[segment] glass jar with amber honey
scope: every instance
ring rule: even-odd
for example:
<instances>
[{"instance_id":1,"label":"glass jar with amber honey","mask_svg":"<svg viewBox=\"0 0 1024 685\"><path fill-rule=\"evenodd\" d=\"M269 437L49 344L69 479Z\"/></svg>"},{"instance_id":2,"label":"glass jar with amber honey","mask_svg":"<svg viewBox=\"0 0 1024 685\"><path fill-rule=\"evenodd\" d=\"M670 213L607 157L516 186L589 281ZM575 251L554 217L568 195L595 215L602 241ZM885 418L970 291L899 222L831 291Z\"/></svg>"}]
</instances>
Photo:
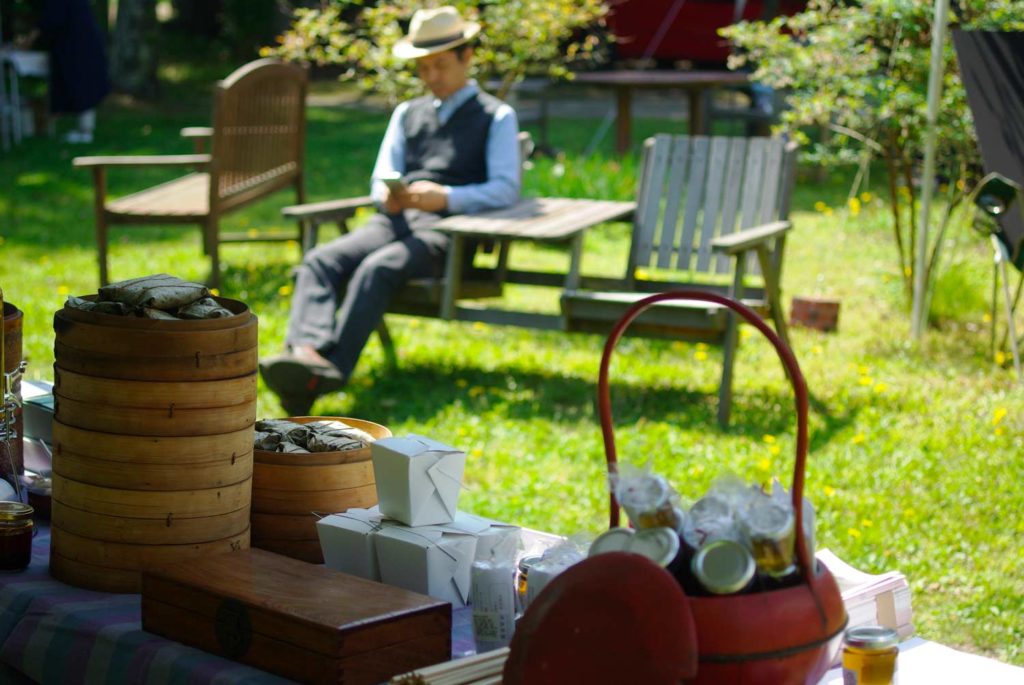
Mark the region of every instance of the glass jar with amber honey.
<instances>
[{"instance_id":1,"label":"glass jar with amber honey","mask_svg":"<svg viewBox=\"0 0 1024 685\"><path fill-rule=\"evenodd\" d=\"M898 653L898 636L894 630L879 626L859 626L847 630L845 634L842 662L844 685L893 685L896 681L896 661Z\"/></svg>"},{"instance_id":2,"label":"glass jar with amber honey","mask_svg":"<svg viewBox=\"0 0 1024 685\"><path fill-rule=\"evenodd\" d=\"M2 501L0 505L0 571L19 571L24 569L29 565L31 558L33 531L33 507L20 502Z\"/></svg>"}]
</instances>

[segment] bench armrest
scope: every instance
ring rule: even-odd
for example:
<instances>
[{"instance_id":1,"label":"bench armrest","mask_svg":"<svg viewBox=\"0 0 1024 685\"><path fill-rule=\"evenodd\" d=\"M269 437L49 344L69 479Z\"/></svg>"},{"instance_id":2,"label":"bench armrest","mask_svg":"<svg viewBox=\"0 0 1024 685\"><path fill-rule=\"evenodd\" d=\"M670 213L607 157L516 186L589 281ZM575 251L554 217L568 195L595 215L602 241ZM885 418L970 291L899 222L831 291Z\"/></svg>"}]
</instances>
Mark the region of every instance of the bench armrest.
<instances>
[{"instance_id":1,"label":"bench armrest","mask_svg":"<svg viewBox=\"0 0 1024 685\"><path fill-rule=\"evenodd\" d=\"M713 239L711 243L711 248L715 252L733 255L753 249L783 235L793 227L789 221L778 221L753 227Z\"/></svg>"},{"instance_id":2,"label":"bench armrest","mask_svg":"<svg viewBox=\"0 0 1024 685\"><path fill-rule=\"evenodd\" d=\"M96 167L117 166L122 167L145 166L205 166L211 162L211 156L207 154L192 154L190 155L146 155L124 156L102 156L76 157L72 161L74 167Z\"/></svg>"},{"instance_id":3,"label":"bench armrest","mask_svg":"<svg viewBox=\"0 0 1024 685\"><path fill-rule=\"evenodd\" d=\"M357 209L374 205L371 197L367 196L349 198L297 205L288 206L282 209L282 216L299 219L312 219L320 221L329 221L341 218L347 218L353 215Z\"/></svg>"}]
</instances>

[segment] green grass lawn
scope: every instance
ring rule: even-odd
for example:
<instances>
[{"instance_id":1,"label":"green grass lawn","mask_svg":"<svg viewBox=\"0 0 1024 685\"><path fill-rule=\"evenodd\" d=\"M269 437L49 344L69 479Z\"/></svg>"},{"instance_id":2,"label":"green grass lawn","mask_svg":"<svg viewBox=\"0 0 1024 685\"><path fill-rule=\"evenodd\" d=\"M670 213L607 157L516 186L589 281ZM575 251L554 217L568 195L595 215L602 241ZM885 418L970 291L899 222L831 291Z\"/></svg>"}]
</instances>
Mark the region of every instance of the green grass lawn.
<instances>
[{"instance_id":1,"label":"green grass lawn","mask_svg":"<svg viewBox=\"0 0 1024 685\"><path fill-rule=\"evenodd\" d=\"M869 572L899 569L911 579L919 635L1024 665L1024 521L1019 483L1024 482L1023 393L1009 369L994 365L988 354L989 243L960 226L950 232L950 269L941 279L934 322L921 346L910 342L907 307L882 199L865 199L858 217L843 209L850 174L840 169L820 184L808 168L798 183L783 284L786 295L824 295L842 299L839 333L792 330L793 344L812 393L811 440L806 492L817 508L817 543ZM418 432L460 447L469 454L461 506L480 514L558 533L599 532L607 517L602 443L593 406L602 338L393 317L389 321L399 349L399 372L389 371L377 339L372 339L347 391L321 398L313 409L318 414L360 417L386 424L397 434ZM723 432L714 421L721 350L680 343L625 340L612 366L614 411L621 459L637 463L650 460L688 500L701 495L715 476L732 471L751 481L790 478L795 431L791 391L771 348L746 327L737 364L733 424ZM34 138L0 157L0 283L8 300L25 311L25 355L30 379L52 377L52 316L67 295L97 291L90 175L70 168L73 155L188 152L177 129L208 122L208 93L171 85L159 106L112 102L102 110L96 144L73 148L52 139ZM309 112L308 189L311 201L362 193L387 118L372 112L314 108ZM298 258L298 246L249 244L223 248L222 294L246 302L260 317L260 354L272 354L281 348L289 305L289 270ZM610 159L610 137L597 158L579 158L599 121L594 120L554 122L551 142L566 151L564 160L538 160L527 178L527 193L629 199L635 184L635 161ZM207 275L196 228L115 228L112 233L111 276L115 280L159 271L199 280ZM621 270L629 229L610 225L588 234L584 267L590 272ZM292 199L284 194L227 219L225 229L285 228L277 210ZM515 263L565 265L564 254L525 247L512 254ZM111 193L123 193L163 177L132 172L111 176ZM539 309L555 308L556 301L524 288L508 296ZM260 385L259 417L280 415L276 398ZM667 127L667 122L639 120L637 136Z\"/></svg>"}]
</instances>

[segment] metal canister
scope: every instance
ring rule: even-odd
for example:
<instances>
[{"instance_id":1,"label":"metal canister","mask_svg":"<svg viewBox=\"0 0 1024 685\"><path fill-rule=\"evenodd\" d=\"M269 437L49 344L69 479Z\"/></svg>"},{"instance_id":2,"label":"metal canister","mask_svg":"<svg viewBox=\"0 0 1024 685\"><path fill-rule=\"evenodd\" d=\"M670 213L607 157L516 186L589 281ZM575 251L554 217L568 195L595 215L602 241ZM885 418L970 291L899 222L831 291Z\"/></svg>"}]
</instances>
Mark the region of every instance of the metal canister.
<instances>
[{"instance_id":1,"label":"metal canister","mask_svg":"<svg viewBox=\"0 0 1024 685\"><path fill-rule=\"evenodd\" d=\"M703 589L713 594L737 594L751 587L755 573L756 565L753 557L747 548L738 542L726 539L721 539L707 543L698 549L691 562L691 568L694 576Z\"/></svg>"},{"instance_id":2,"label":"metal canister","mask_svg":"<svg viewBox=\"0 0 1024 685\"><path fill-rule=\"evenodd\" d=\"M895 630L880 626L860 626L847 629L845 634L842 661L844 685L891 685L896 682L896 662L898 654L898 636Z\"/></svg>"}]
</instances>

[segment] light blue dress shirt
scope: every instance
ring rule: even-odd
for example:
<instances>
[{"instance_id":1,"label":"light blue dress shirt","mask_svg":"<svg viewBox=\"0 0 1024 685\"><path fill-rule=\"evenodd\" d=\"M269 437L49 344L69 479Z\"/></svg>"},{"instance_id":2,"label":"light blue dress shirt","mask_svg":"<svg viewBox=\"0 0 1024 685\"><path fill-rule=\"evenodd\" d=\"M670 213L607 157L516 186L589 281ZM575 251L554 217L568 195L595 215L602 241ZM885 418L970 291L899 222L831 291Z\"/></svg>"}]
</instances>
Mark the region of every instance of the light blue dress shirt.
<instances>
[{"instance_id":1,"label":"light blue dress shirt","mask_svg":"<svg viewBox=\"0 0 1024 685\"><path fill-rule=\"evenodd\" d=\"M448 193L448 212L454 214L475 213L511 205L519 199L521 182L518 143L518 124L515 112L508 104L502 104L495 112L488 134L486 152L487 180L482 183L459 186L445 186ZM405 173L404 160L406 142L403 123L409 102L403 102L394 111L381 144L373 172L371 195L378 206L383 203L386 187L378 178L392 172ZM475 80L470 80L464 87L444 100L433 99L440 124L445 124L459 107L479 92L479 87Z\"/></svg>"}]
</instances>

